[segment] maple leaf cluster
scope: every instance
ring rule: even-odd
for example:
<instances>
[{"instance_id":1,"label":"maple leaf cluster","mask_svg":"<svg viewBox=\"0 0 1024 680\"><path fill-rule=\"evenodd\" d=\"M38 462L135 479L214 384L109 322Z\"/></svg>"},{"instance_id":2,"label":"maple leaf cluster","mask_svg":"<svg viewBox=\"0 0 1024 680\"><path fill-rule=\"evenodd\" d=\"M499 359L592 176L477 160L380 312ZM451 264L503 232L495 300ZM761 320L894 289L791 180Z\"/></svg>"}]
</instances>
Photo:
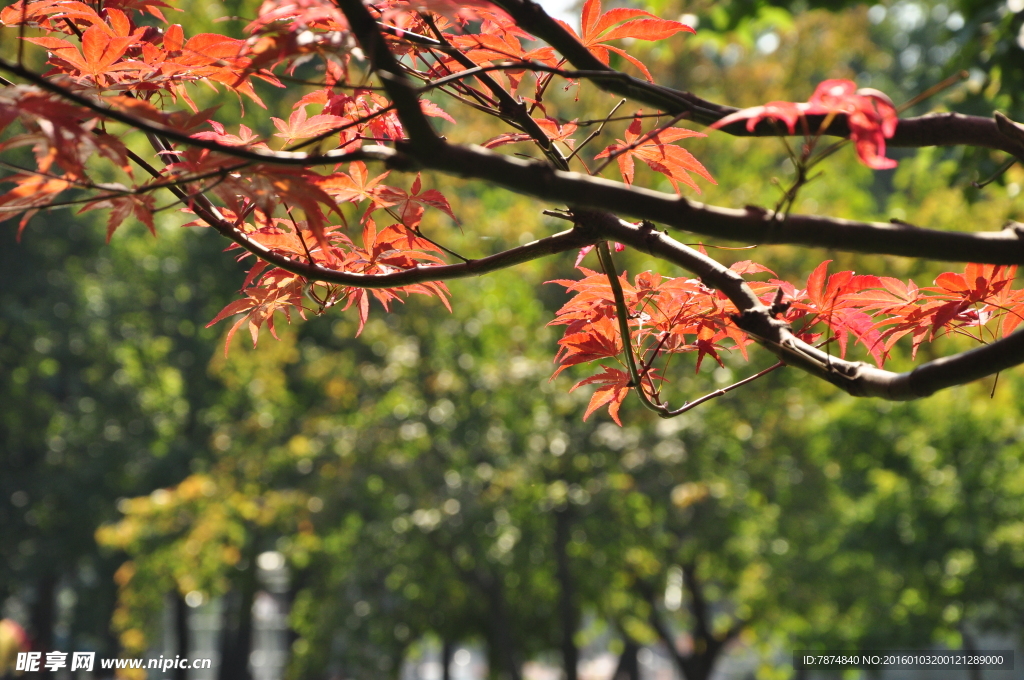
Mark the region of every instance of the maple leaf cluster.
<instances>
[{"instance_id":1,"label":"maple leaf cluster","mask_svg":"<svg viewBox=\"0 0 1024 680\"><path fill-rule=\"evenodd\" d=\"M194 139L265 154L309 147L337 152L357 151L364 143L396 143L407 137L392 102L375 89L349 86L353 55L361 58L339 6L324 0L266 0L247 27L247 40L207 33L187 37L181 24L169 24L163 11L173 8L160 0L107 3L102 12L75 0L20 1L0 11L4 26L34 26L52 35L23 39L48 51L51 76L73 91L105 92L108 106ZM108 128L99 112L28 86L9 87L0 94L0 130L18 120L28 133L7 138L0 150L33 144L37 169L3 178L18 185L0 197L1 219L22 213L22 229L36 210L82 199L61 200L80 191L99 190L102 196L84 202L82 210L109 209L108 237L132 214L153 230L154 190L171 186L218 198L220 214L244 237L273 253L335 270L370 276L445 263L443 250L419 234L423 210L434 207L457 221L445 197L416 178L410 191L381 183L389 173L371 177L361 161L327 175L305 168L239 161L213 149L186 145L161 150L160 177L135 181L127 147ZM480 27L470 32L466 15L445 1L426 5L442 14L428 15L403 2L382 2L373 7L382 24L395 28L388 44L396 53L422 63L421 79L448 78L468 68L515 60L558 68L564 64L551 47L524 48L533 37L488 3L478 3L470 16ZM272 333L275 312L320 313L334 305L357 308L362 331L372 296L385 308L402 294L419 293L447 298L445 285L435 282L376 290L318 284L257 259L244 282L242 298L229 305L211 323L242 313L227 338L247 321L254 341L265 324ZM288 119L270 118L277 132L268 140L243 123L232 131L197 107L188 89L198 83L219 84L264 106L252 85L253 77L284 88L275 68L292 75L296 66L316 56L323 61L324 83L296 100ZM626 133L626 148L610 147L596 157L615 155L623 169L637 156L672 181L696 188L687 171L713 181L701 164L671 142L702 134L680 128L653 130L638 141L639 117ZM610 50L647 69L607 41L624 38L660 39L691 28L636 10L615 9L601 14L598 0L586 4L585 42L606 62ZM577 125L541 115L534 120L552 142L575 149ZM86 164L97 155L109 157L125 174L126 182L96 182ZM465 57L457 60L449 52L433 53L401 37L432 34ZM543 113L542 95L554 76L539 74L533 80L533 97L523 99ZM362 244L352 238L342 205L357 204ZM514 93L523 83L524 71L497 71L495 78ZM529 134L514 132L484 143L488 148L532 139ZM433 101L422 99L425 115L456 121ZM456 80L451 94L475 96L479 90ZM382 213L395 224L377 229ZM185 112L167 105L181 101ZM188 224L207 226L201 217Z\"/></svg>"},{"instance_id":2,"label":"maple leaf cluster","mask_svg":"<svg viewBox=\"0 0 1024 680\"><path fill-rule=\"evenodd\" d=\"M937 277L933 286L920 288L914 282L844 271L828 274L829 259L816 267L802 289L776 278L749 284L766 305L774 305L800 338L809 343L836 347L839 358L845 358L851 340L863 346L880 368L885 364L895 343L904 336L912 336L912 358L922 343L943 335L959 335L982 344L1012 333L1024 319L1024 289L1012 289L1015 266L968 264L963 273L946 272ZM676 353L696 352L696 372L707 355L724 368L721 351L739 351L746 360L746 348L753 340L735 324L736 309L726 296L695 279L667 278L649 270L636 275L631 285L624 274L619 278L626 304L630 333L629 344L623 347L611 285L606 275L581 267L582 280L553 280L574 296L557 313L552 325L566 325L555 360L558 366L552 378L572 366L597 362L601 372L577 382L572 389L591 384L597 385L584 418L603 406L620 426L619 408L632 387L645 390L653 403L660 404L663 379L655 362ZM775 273L752 260L734 263L729 269L739 274ZM644 384L634 385L624 359L624 351L633 353ZM615 361L618 368L599 363L609 360Z\"/></svg>"},{"instance_id":3,"label":"maple leaf cluster","mask_svg":"<svg viewBox=\"0 0 1024 680\"><path fill-rule=\"evenodd\" d=\"M364 163L355 161L348 170L317 178L316 195L339 210L339 201L358 205L362 213L361 245L356 243L340 226L322 226L322 215L312 202L305 210L306 215L320 215L321 223L316 227L307 220L272 217L250 203L241 206L242 211L253 213L253 223L235 221L248 236L273 252L323 265L335 270L369 276L392 273L426 265L443 264L443 253L436 244L418 235L418 226L427 207L438 209L455 219L447 200L437 190L423 190L420 175L416 177L410 191L382 184L389 172L370 178ZM307 298L316 303L317 314L340 303L345 311L353 306L358 310L359 324L357 335L361 333L368 317L371 296L387 311L393 302L408 294L436 295L448 307L448 291L444 283L431 281L392 288L372 289L335 285L312 285L306 278L269 265L265 260L256 260L243 285L244 298L229 304L210 322L209 326L236 314L245 313L228 332L225 347L226 352L236 330L247 321L254 344L264 322L273 333L273 316L276 311L305 314ZM379 230L373 215L382 212L395 223ZM242 250L239 259L252 258L252 252ZM189 224L193 226L208 226L200 219ZM299 183L295 191L306 191L305 183ZM287 194L288 186L277 188ZM275 174L271 181L282 182ZM229 216L240 214L231 210Z\"/></svg>"},{"instance_id":4,"label":"maple leaf cluster","mask_svg":"<svg viewBox=\"0 0 1024 680\"><path fill-rule=\"evenodd\" d=\"M15 166L0 181L13 186L0 196L0 221L21 215L21 230L37 211L63 206L108 210L108 237L132 215L155 233L156 197L166 191L192 219L186 226L213 227L232 240L240 260L251 262L240 296L210 322L236 319L226 334L227 345L240 327L248 326L254 344L264 326L275 335L275 318L323 314L328 308L355 309L361 333L374 298L385 311L410 294L434 296L449 304L447 287L430 275L480 263L457 255L423 232L423 215L430 209L459 223L446 197L417 174L406 186L390 175L422 166L407 162L375 175L363 160L394 159L411 146L409 112L393 93L400 78L417 114L454 124L448 104L495 117L506 129L481 146L521 155L525 143L552 168L599 176L614 160L625 188L637 182L636 160L666 179L678 195L716 180L681 143L705 134L680 125L681 116L642 112L596 122L558 116L548 93L556 81L568 88L586 81L553 46L543 44L494 4L388 0L357 6L379 34L372 44L356 34L347 3L328 0L265 0L240 38L208 33L191 34L166 17L174 8L161 0L106 0L101 9L76 0L21 0L0 10L0 24L21 29L23 45L46 49L48 72L34 75L20 64L0 64L27 83L0 87L0 153L30 147L35 167ZM596 385L586 416L606 405L614 421L629 390L661 408L667 358L693 352L698 371L707 357L722 366L724 351L745 352L752 340L734 321L738 311L728 296L696 278L669 277L650 271L629 277L580 267L581 279L556 281L572 296L551 323L566 326L556 357L557 375L571 366L597 362L602 368L574 386ZM938 277L932 287L850 272L829 275L824 261L801 287L776 279L748 282L751 290L793 327L798 338L845 356L852 338L882 366L898 339L911 336L912 350L941 334L965 335L984 343L1014 331L1024 314L1024 292L1011 289L1015 268L976 264ZM762 119L781 121L792 134L800 123L810 138L808 116L845 117L860 161L877 170L895 165L884 150L897 125L897 111L886 95L839 79L822 82L807 103L775 102L724 116L712 128L744 120L751 131ZM563 22L560 29L602 65L618 59L651 82L648 67L614 43L621 40L666 40L694 29L635 8L602 9L600 0L584 2L579 32ZM289 116L229 128L196 104L195 87L208 86L264 108L257 80L289 97ZM365 45L386 48L391 70L369 67ZM608 126L624 120L621 136L602 148L588 146ZM775 274L749 260L732 266L735 275ZM312 64L319 81L296 78L303 64ZM390 286L394 275L411 273L417 282ZM598 241L582 242L577 267ZM141 136L150 144L148 160L139 153ZM620 315L624 315L629 338L622 338Z\"/></svg>"},{"instance_id":5,"label":"maple leaf cluster","mask_svg":"<svg viewBox=\"0 0 1024 680\"><path fill-rule=\"evenodd\" d=\"M598 384L583 419L601 406L608 405L610 416L621 425L618 414L621 403L632 386L642 389L657 402L662 378L653 362L660 356L678 353L697 352L696 371L707 356L723 366L720 352L727 348L737 348L743 353L750 339L730 320L737 309L725 296L694 279L664 277L656 272L646 271L635 276L631 284L624 275L619 277L628 313L628 325L631 331L628 346L624 347L616 320L616 308L608 275L581 267L582 280L557 280L550 282L564 286L573 296L557 313L551 325L566 325L555 360L559 365L552 378L571 366L609 359L619 360L624 350L633 353L638 360L642 385L633 385L629 371L604 366L602 374L579 381L572 389L588 384Z\"/></svg>"}]
</instances>

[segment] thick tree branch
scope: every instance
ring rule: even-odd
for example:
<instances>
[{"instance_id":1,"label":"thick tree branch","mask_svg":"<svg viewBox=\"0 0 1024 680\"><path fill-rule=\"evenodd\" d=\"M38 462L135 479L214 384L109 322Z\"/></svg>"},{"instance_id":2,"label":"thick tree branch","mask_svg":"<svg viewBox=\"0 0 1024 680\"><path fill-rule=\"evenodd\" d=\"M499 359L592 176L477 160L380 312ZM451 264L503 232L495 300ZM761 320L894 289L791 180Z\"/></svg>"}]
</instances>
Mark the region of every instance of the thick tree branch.
<instances>
[{"instance_id":1,"label":"thick tree branch","mask_svg":"<svg viewBox=\"0 0 1024 680\"><path fill-rule=\"evenodd\" d=\"M1017 228L1009 228L996 232L966 233L924 229L905 224L875 223L805 215L790 215L781 221L773 219L773 212L754 208L739 210L710 206L678 196L572 172L559 171L542 162L521 160L480 148L446 144L438 153L417 159L423 166L461 177L487 180L524 194L554 202L602 210L652 221L702 235L750 243L792 244L868 253L900 255L938 260L1000 264L1024 264L1024 242Z\"/></svg>"},{"instance_id":2,"label":"thick tree branch","mask_svg":"<svg viewBox=\"0 0 1024 680\"><path fill-rule=\"evenodd\" d=\"M98 100L76 92L23 67L0 58L0 69L16 75L49 92L111 120L122 123L145 133L158 135L171 141L213 151L229 156L253 162L305 167L355 161L365 161L394 159L393 154L383 156L378 152L381 147L368 147L379 150L367 152L361 149L351 152L333 151L323 154L311 154L283 151L268 152L244 147L224 145L214 141L194 138L180 130L152 121L143 119L103 103Z\"/></svg>"},{"instance_id":3,"label":"thick tree branch","mask_svg":"<svg viewBox=\"0 0 1024 680\"><path fill-rule=\"evenodd\" d=\"M539 37L556 49L578 70L607 72L607 77L590 77L591 81L606 91L657 107L671 114L688 113L691 120L705 125L709 125L738 110L734 107L713 103L689 93L672 89L629 76L606 66L570 33L545 12L541 6L531 0L495 0L521 27ZM893 137L887 141L888 146L905 147L968 145L997 149L1024 158L1024 140L1007 135L996 119L952 113L942 113L900 120ZM747 131L745 122L739 121L721 129L725 132L738 136L779 136L778 126L764 120L751 131ZM824 131L827 135L848 138L850 131L845 116L836 116ZM825 120L825 116L807 116L810 128L817 131Z\"/></svg>"},{"instance_id":4,"label":"thick tree branch","mask_svg":"<svg viewBox=\"0 0 1024 680\"><path fill-rule=\"evenodd\" d=\"M659 232L640 228L607 214L593 213L586 220L590 230L673 263L699 276L706 284L723 292L739 310L734 322L787 365L794 366L833 384L854 396L869 396L895 400L909 400L928 396L939 390L967 383L1024 363L1024 332L1018 332L984 346L923 364L908 372L894 373L860 362L849 361L832 356L795 337L787 324L773 317L770 308L761 302L741 277L719 263Z\"/></svg>"},{"instance_id":5,"label":"thick tree branch","mask_svg":"<svg viewBox=\"0 0 1024 680\"><path fill-rule=\"evenodd\" d=\"M778 243L943 260L1011 264L1024 264L1024 242L1020 225L995 232L967 233L930 230L906 224L873 223L810 215L789 215L783 220L776 220L772 212L754 208L739 210L710 206L681 197L575 173L555 170L545 163L525 161L479 148L451 145L439 139L429 152L410 154L383 146L369 145L352 152L313 155L291 152L262 152L193 138L173 128L145 121L57 85L32 72L0 59L0 69L10 70L41 87L104 116L167 139L254 162L299 166L377 160L394 169L413 170L425 167L468 178L488 180L521 193L559 203L578 205L646 219L701 235L751 243ZM1007 120L1003 125L1015 125Z\"/></svg>"},{"instance_id":6,"label":"thick tree branch","mask_svg":"<svg viewBox=\"0 0 1024 680\"><path fill-rule=\"evenodd\" d=\"M348 20L350 28L369 60L393 104L409 138L408 144L420 154L431 153L441 142L421 109L417 92L389 48L374 18L361 0L335 0Z\"/></svg>"},{"instance_id":7,"label":"thick tree branch","mask_svg":"<svg viewBox=\"0 0 1024 680\"><path fill-rule=\"evenodd\" d=\"M332 283L361 288L379 289L405 286L421 283L479 276L543 257L551 254L572 251L593 243L593 239L574 229L561 232L525 245L482 258L455 264L416 267L387 274L370 275L336 270L287 257L250 239L222 218L211 221L202 217L222 234L252 253L275 266L308 279L312 282Z\"/></svg>"}]
</instances>

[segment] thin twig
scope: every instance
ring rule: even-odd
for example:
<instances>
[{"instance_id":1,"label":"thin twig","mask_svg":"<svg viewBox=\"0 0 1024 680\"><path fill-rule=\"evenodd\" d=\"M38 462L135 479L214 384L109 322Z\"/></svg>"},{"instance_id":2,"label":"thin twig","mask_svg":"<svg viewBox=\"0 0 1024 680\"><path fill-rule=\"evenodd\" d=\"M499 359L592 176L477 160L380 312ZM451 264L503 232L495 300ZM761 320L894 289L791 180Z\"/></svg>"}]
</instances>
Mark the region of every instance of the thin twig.
<instances>
[{"instance_id":1,"label":"thin twig","mask_svg":"<svg viewBox=\"0 0 1024 680\"><path fill-rule=\"evenodd\" d=\"M985 180L980 182L972 182L972 186L976 188L982 188L990 184L999 178L1009 170L1012 166L1018 162L1018 158L1014 157L1005 162L992 176Z\"/></svg>"},{"instance_id":2,"label":"thin twig","mask_svg":"<svg viewBox=\"0 0 1024 680\"><path fill-rule=\"evenodd\" d=\"M613 115L627 100L622 98L612 109L606 118L601 123L599 127L579 144L567 158L567 161L571 161L587 144L601 134L606 124L611 120Z\"/></svg>"},{"instance_id":3,"label":"thin twig","mask_svg":"<svg viewBox=\"0 0 1024 680\"><path fill-rule=\"evenodd\" d=\"M707 394L691 402L688 402L678 409L669 412L666 417L674 417L686 412L706 402L752 382L786 365L782 360L771 366L755 374L726 387Z\"/></svg>"},{"instance_id":4,"label":"thin twig","mask_svg":"<svg viewBox=\"0 0 1024 680\"><path fill-rule=\"evenodd\" d=\"M616 313L625 361L630 377L632 385L644 406L662 416L667 413L667 409L664 405L656 404L650 400L643 385L642 377L637 367L633 351L629 326L629 313L607 241L602 241L597 244L599 258L612 290Z\"/></svg>"},{"instance_id":5,"label":"thin twig","mask_svg":"<svg viewBox=\"0 0 1024 680\"><path fill-rule=\"evenodd\" d=\"M594 175L598 175L614 160L619 156L638 147L681 120L688 117L688 111L675 115L667 124L657 126L630 143L612 152L606 160L592 172Z\"/></svg>"},{"instance_id":6,"label":"thin twig","mask_svg":"<svg viewBox=\"0 0 1024 680\"><path fill-rule=\"evenodd\" d=\"M901 113L917 104L970 77L968 70L962 70L957 73L950 76L929 88L897 107L897 113Z\"/></svg>"}]
</instances>

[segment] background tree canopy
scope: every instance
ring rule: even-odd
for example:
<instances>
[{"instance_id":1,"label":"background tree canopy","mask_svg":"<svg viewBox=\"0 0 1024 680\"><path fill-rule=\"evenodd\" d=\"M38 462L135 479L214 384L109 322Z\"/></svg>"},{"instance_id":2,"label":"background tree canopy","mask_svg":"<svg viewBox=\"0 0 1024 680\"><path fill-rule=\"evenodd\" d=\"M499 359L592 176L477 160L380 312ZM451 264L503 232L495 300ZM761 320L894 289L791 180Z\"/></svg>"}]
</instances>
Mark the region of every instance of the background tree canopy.
<instances>
[{"instance_id":1,"label":"background tree canopy","mask_svg":"<svg viewBox=\"0 0 1024 680\"><path fill-rule=\"evenodd\" d=\"M553 660L574 680L580 655L603 645L619 656L617 675L638 678L637 650L660 643L686 680L705 678L725 654L751 655L764 679L792 675L790 650L800 648L969 647L990 630L1019 636L1024 558L1024 381L1017 370L907 404L856 399L787 368L675 419L661 420L627 399L620 429L603 413L582 421L592 390L568 388L588 374L573 368L550 381L559 328L546 326L569 297L549 280L576 277L568 259L533 261L483 278L450 282L454 309L423 298L371 317L357 338L358 314L336 310L294 326L278 325L279 341L234 340L224 356L225 326L206 326L232 299L244 273L211 230L183 229L179 214L156 212L156 238L129 223L104 244L104 224L92 214L41 212L16 244L16 226L3 224L0 257L0 593L5 615L26 626L37 648L136 656L159 646L166 609L180 632L187 613L216 598L223 602L220 678L248 677L258 554L283 553L290 572L288 678L391 678L427 644L482 644L491 677L518 679L527 660ZM820 80L844 77L888 93L897 104L928 94L902 115L944 110L1024 119L1024 4L1008 2L691 2L648 3L654 14L697 24L697 35L630 45L658 83L742 107L773 101L805 101ZM1014 165L980 188L1005 165L1005 153L951 147L889 150L899 168L873 173L848 150L835 155L799 194L796 209L865 220L897 220L960 231L1022 219L1024 169ZM446 245L459 253L515 247L553 230L537 202L491 187L424 172L468 229L452 230L439 211L424 217L424 232L446 229ZM779 139L711 136L686 145L716 179L702 199L723 206L774 205L796 170ZM800 280L824 258L836 267L929 281L944 269L927 260L769 246L715 254L727 263L751 258L769 263L782 279ZM192 31L238 34L259 7L246 2L182 3ZM217 117L270 133L270 116L288 119L291 107L258 82L267 112L196 90L197 105L223 104ZM737 357L724 356L724 364L671 372L673 394L697 396L749 374ZM598 120L608 114L592 90L555 92ZM652 267L653 259L633 249L617 255L633 272ZM927 360L969 345L955 338L920 350ZM459 128L485 139L502 130L468 117ZM16 29L4 27L0 52L14 54ZM963 70L968 77L934 93L928 89ZM908 352L897 347L892 363L912 366Z\"/></svg>"}]
</instances>

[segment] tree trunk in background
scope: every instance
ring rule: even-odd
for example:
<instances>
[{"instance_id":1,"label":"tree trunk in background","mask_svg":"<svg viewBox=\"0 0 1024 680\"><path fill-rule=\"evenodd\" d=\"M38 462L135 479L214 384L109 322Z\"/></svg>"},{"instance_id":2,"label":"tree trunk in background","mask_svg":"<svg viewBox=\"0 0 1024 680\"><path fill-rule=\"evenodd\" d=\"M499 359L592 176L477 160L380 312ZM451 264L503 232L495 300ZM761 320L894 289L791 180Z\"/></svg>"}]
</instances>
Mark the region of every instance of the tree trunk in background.
<instances>
[{"instance_id":1,"label":"tree trunk in background","mask_svg":"<svg viewBox=\"0 0 1024 680\"><path fill-rule=\"evenodd\" d=\"M293 647L296 641L301 637L297 630L291 624L291 617L289 614L293 611L296 599L298 595L306 585L309 573L309 569L297 569L291 572L291 577L289 581L287 593L287 608L286 613L288 622L287 637L287 646L285 651L290 661L293 657ZM284 668L287 672L288 665Z\"/></svg>"},{"instance_id":2,"label":"tree trunk in background","mask_svg":"<svg viewBox=\"0 0 1024 680\"><path fill-rule=\"evenodd\" d=\"M253 615L252 610L257 587L255 554L249 554L246 559L247 565L233 591L229 595L233 601L226 602L223 615L222 648L218 680L251 680L249 669L249 660L252 644Z\"/></svg>"},{"instance_id":3,"label":"tree trunk in background","mask_svg":"<svg viewBox=\"0 0 1024 680\"><path fill-rule=\"evenodd\" d=\"M229 680L230 676L229 666L233 663L234 642L237 635L237 602L239 598L237 590L230 590L222 596L223 604L221 614L220 646L218 674L218 680Z\"/></svg>"},{"instance_id":4,"label":"tree trunk in background","mask_svg":"<svg viewBox=\"0 0 1024 680\"><path fill-rule=\"evenodd\" d=\"M190 659L190 653L189 607L179 592L175 590L172 594L175 633L176 637L176 645L175 654L183 659ZM180 667L173 669L173 680L188 680L188 670Z\"/></svg>"},{"instance_id":5,"label":"tree trunk in background","mask_svg":"<svg viewBox=\"0 0 1024 680\"><path fill-rule=\"evenodd\" d=\"M619 658L617 666L611 680L640 680L639 669L638 654L640 647L630 639L626 639L624 648Z\"/></svg>"},{"instance_id":6,"label":"tree trunk in background","mask_svg":"<svg viewBox=\"0 0 1024 680\"><path fill-rule=\"evenodd\" d=\"M39 671L26 673L24 677L28 680L40 680L44 678L52 677L53 674L45 670L43 664L46 658L45 653L51 651L58 651L53 649L53 632L56 610L55 593L58 580L55 575L47 573L42 575L36 583L36 597L30 610L30 627L29 633L32 651L43 652Z\"/></svg>"},{"instance_id":7,"label":"tree trunk in background","mask_svg":"<svg viewBox=\"0 0 1024 680\"><path fill-rule=\"evenodd\" d=\"M680 652L676 644L676 637L668 624L662 617L658 607L658 592L651 583L638 582L638 589L651 606L650 622L670 655L683 680L707 680L720 651L727 640L718 640L710 634L708 624L708 610L700 586L697 582L692 567L683 566L684 581L690 596L691 612L695 620L691 633L693 641L693 651L685 655Z\"/></svg>"},{"instance_id":8,"label":"tree trunk in background","mask_svg":"<svg viewBox=\"0 0 1024 680\"><path fill-rule=\"evenodd\" d=\"M487 589L487 593L490 604L490 627L488 644L489 650L489 662L491 675L502 680L521 680L521 674L514 649L513 632L508 620L507 609L503 591L503 584L498 574L494 574Z\"/></svg>"},{"instance_id":9,"label":"tree trunk in background","mask_svg":"<svg viewBox=\"0 0 1024 680\"><path fill-rule=\"evenodd\" d=\"M44 652L53 651L53 631L55 620L55 593L58 580L55 574L46 573L38 581L36 587L36 597L31 609L30 620L32 641L34 650Z\"/></svg>"},{"instance_id":10,"label":"tree trunk in background","mask_svg":"<svg viewBox=\"0 0 1024 680\"><path fill-rule=\"evenodd\" d=\"M567 550L570 538L571 520L568 507L555 511L555 551L557 576L560 586L559 615L561 626L561 648L565 680L577 680L579 654L573 637L578 626L578 616L574 605L573 586Z\"/></svg>"},{"instance_id":11,"label":"tree trunk in background","mask_svg":"<svg viewBox=\"0 0 1024 680\"><path fill-rule=\"evenodd\" d=\"M442 641L441 657L442 673L442 680L451 680L450 665L451 667L454 646L447 638Z\"/></svg>"},{"instance_id":12,"label":"tree trunk in background","mask_svg":"<svg viewBox=\"0 0 1024 680\"><path fill-rule=\"evenodd\" d=\"M977 642L973 635L967 630L965 625L961 625L960 630L964 649L969 653L973 654L977 652ZM980 666L971 666L967 669L970 680L982 680L983 676L982 671Z\"/></svg>"}]
</instances>

